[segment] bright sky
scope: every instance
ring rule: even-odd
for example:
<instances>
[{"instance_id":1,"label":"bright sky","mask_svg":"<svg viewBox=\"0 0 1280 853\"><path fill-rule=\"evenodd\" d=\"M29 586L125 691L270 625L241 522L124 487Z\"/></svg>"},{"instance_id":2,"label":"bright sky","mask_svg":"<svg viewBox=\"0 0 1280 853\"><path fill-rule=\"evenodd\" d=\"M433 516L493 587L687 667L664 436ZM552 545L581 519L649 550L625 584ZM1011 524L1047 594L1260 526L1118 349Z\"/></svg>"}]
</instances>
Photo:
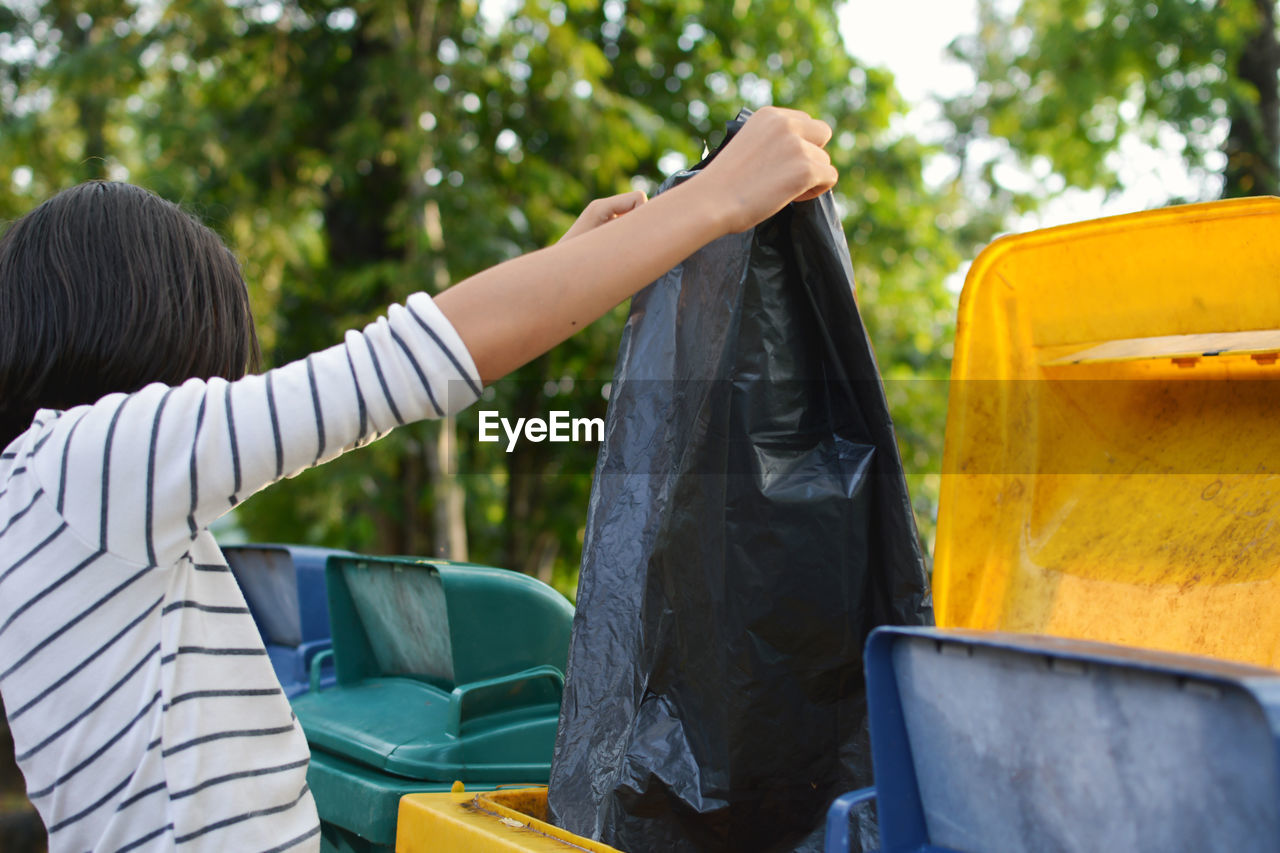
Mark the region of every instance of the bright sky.
<instances>
[{"instance_id":1,"label":"bright sky","mask_svg":"<svg viewBox=\"0 0 1280 853\"><path fill-rule=\"evenodd\" d=\"M884 66L894 74L899 90L913 107L906 128L935 138L946 129L938 125L936 105L929 103L931 95L951 95L971 87L974 81L966 66L947 59L946 46L956 37L973 31L976 26L976 0L847 0L841 11L841 32L851 53L866 64ZM1122 140L1120 173L1130 187L1119 196L1105 200L1101 192L1070 191L1046 206L1044 210L1017 223L1014 230L1021 231L1149 208L1163 203L1171 196L1207 198L1215 195L1214 188L1189 174L1176 150L1177 134L1169 134L1160 151L1131 138ZM945 174L949 164L938 162L934 168ZM1019 178L1011 170L1005 173L1012 181Z\"/></svg>"}]
</instances>

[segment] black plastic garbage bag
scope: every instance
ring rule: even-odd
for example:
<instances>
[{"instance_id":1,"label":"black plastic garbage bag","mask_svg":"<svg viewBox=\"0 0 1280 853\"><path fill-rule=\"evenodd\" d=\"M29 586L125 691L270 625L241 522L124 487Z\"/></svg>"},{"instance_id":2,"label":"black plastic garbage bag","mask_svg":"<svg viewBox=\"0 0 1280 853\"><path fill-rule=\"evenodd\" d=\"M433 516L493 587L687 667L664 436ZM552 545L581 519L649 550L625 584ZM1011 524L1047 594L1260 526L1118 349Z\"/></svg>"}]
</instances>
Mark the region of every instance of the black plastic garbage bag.
<instances>
[{"instance_id":1,"label":"black plastic garbage bag","mask_svg":"<svg viewBox=\"0 0 1280 853\"><path fill-rule=\"evenodd\" d=\"M752 231L713 242L635 297L622 339L590 503L566 685L548 796L554 822L627 852L821 850L825 810L836 795L871 783L862 659L863 641L875 625L932 623L926 575L889 414L871 349L854 301L849 255L831 195L786 209Z\"/></svg>"}]
</instances>

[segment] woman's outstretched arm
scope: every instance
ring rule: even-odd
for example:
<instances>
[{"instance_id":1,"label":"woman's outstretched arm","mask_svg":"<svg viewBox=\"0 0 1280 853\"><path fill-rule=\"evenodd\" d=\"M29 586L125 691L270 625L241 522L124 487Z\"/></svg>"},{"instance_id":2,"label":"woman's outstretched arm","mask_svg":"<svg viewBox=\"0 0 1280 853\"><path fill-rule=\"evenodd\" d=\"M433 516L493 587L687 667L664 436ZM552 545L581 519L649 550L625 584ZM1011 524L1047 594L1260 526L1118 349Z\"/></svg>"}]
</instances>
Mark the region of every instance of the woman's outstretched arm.
<instances>
[{"instance_id":1,"label":"woman's outstretched arm","mask_svg":"<svg viewBox=\"0 0 1280 853\"><path fill-rule=\"evenodd\" d=\"M835 185L837 174L823 148L832 134L829 126L798 111L766 108L753 115L725 149L700 174L650 201L547 248L485 270L438 295L435 301L466 345L484 382L492 382L553 347L716 238L753 227L792 201L815 197Z\"/></svg>"}]
</instances>

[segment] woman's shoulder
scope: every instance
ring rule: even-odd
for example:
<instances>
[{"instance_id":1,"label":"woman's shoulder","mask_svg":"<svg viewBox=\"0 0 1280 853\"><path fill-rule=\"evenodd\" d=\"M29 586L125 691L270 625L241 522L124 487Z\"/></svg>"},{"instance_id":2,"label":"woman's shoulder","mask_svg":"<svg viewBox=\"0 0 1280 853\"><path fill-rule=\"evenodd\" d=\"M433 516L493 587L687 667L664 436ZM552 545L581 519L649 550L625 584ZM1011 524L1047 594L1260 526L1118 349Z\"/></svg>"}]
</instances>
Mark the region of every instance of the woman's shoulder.
<instances>
[{"instance_id":1,"label":"woman's shoulder","mask_svg":"<svg viewBox=\"0 0 1280 853\"><path fill-rule=\"evenodd\" d=\"M67 413L63 410L39 409L34 415L31 423L26 430L18 434L0 453L0 466L0 471L19 467L19 461L29 459L47 442L55 427Z\"/></svg>"},{"instance_id":2,"label":"woman's shoulder","mask_svg":"<svg viewBox=\"0 0 1280 853\"><path fill-rule=\"evenodd\" d=\"M0 530L7 531L12 513L4 509L16 505L26 505L43 491L35 471L35 460L40 450L48 444L56 425L65 413L57 410L44 409L37 412L30 426L0 451Z\"/></svg>"}]
</instances>

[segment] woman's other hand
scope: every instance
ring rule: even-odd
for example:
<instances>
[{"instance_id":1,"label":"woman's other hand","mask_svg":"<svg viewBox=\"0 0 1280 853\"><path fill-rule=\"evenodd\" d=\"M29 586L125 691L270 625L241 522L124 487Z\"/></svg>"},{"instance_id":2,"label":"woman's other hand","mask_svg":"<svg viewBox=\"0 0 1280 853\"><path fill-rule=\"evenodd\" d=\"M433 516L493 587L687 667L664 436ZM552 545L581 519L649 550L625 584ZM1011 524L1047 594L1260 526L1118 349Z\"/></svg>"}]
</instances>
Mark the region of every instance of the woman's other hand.
<instances>
[{"instance_id":1,"label":"woman's other hand","mask_svg":"<svg viewBox=\"0 0 1280 853\"><path fill-rule=\"evenodd\" d=\"M630 192L594 200L588 205L567 232L560 238L560 242L571 239L621 216L645 203L647 199L643 191Z\"/></svg>"}]
</instances>

